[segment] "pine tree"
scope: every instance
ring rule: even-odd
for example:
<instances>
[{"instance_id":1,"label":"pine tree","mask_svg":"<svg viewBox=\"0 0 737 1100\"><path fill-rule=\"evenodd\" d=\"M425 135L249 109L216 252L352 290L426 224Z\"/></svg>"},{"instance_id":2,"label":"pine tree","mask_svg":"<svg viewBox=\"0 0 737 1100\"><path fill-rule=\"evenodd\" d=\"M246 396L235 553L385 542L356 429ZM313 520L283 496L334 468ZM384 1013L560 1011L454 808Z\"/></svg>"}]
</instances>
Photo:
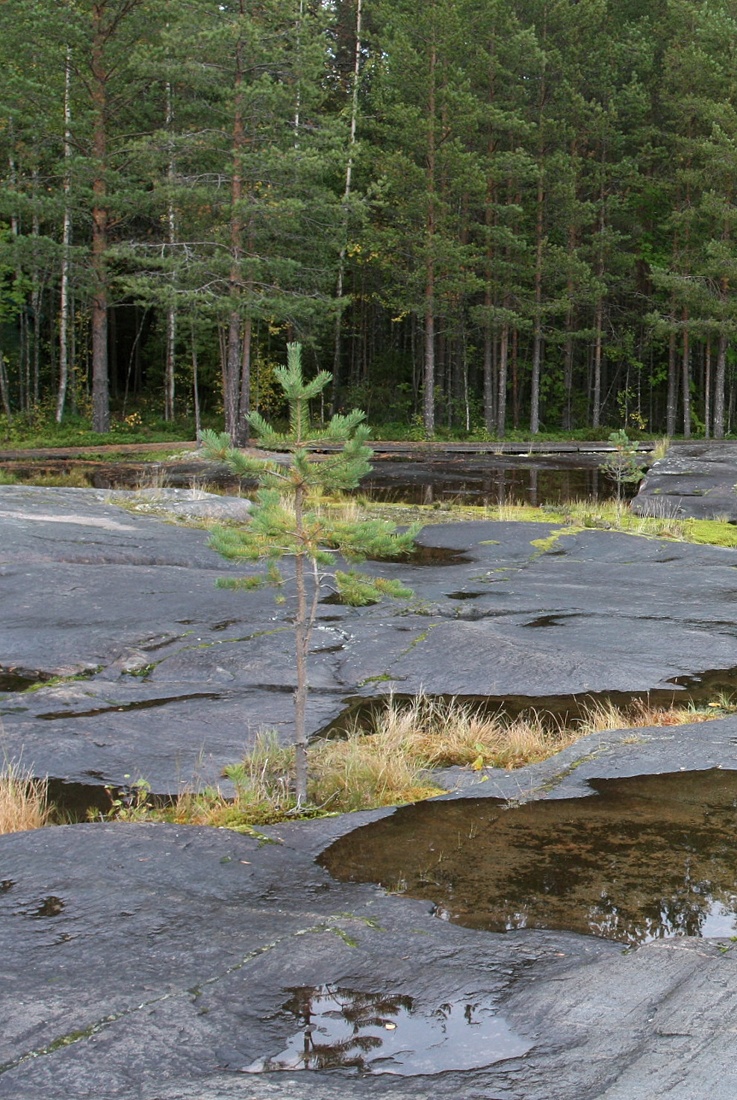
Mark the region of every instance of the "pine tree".
<instances>
[{"instance_id":1,"label":"pine tree","mask_svg":"<svg viewBox=\"0 0 737 1100\"><path fill-rule=\"evenodd\" d=\"M295 698L295 790L298 806L307 802L307 739L305 715L308 692L307 659L321 592L330 576L341 600L353 606L376 602L384 595L400 598L411 593L398 582L369 576L352 569L345 571L331 569L338 554L352 563L370 557L387 559L406 555L412 547L415 530L400 533L386 521L335 518L314 505L315 492L350 490L370 471L369 429L360 410L334 415L323 431L311 428L309 402L319 396L331 380L330 372L322 372L309 381L303 377L300 344L289 344L288 365L274 372L289 405L289 431L280 434L258 412L250 413L249 422L260 443L267 448L288 450L292 458L286 464L254 458L231 446L228 433L203 432L200 437L208 457L225 462L240 476L257 476L260 487L250 521L245 528L220 528L212 534L211 545L227 559L266 562L265 575L219 581L221 587L252 589L268 582L281 593L288 581L278 564L286 557L294 558L296 683ZM320 443L342 444L341 451L317 459L311 451Z\"/></svg>"}]
</instances>

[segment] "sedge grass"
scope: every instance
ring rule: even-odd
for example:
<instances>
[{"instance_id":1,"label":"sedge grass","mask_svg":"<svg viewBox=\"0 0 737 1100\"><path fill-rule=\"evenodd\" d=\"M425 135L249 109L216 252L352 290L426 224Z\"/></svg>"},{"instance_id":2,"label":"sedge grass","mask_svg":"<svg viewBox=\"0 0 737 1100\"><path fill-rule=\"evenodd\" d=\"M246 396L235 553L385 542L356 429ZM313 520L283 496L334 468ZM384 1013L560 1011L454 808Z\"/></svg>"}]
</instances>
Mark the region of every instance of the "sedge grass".
<instances>
[{"instance_id":1,"label":"sedge grass","mask_svg":"<svg viewBox=\"0 0 737 1100\"><path fill-rule=\"evenodd\" d=\"M737 706L725 697L702 708L653 706L641 699L624 708L598 700L583 701L574 715L564 719L532 708L512 718L501 713L488 714L461 700L433 698L423 694L407 702L388 697L367 730L355 725L344 735L319 739L310 746L309 805L298 807L293 794L294 748L280 744L275 733L260 734L251 753L225 771L236 793L227 795L216 789L182 793L171 805L160 807L146 798L133 814L127 805L122 820L144 820L224 827L247 832L260 825L274 824L299 817L364 810L422 800L444 793L434 780L435 771L460 765L479 772L488 767L511 770L544 760L587 735L598 732L683 724L708 720L735 711ZM121 819L114 808L107 817Z\"/></svg>"},{"instance_id":2,"label":"sedge grass","mask_svg":"<svg viewBox=\"0 0 737 1100\"><path fill-rule=\"evenodd\" d=\"M0 835L40 828L50 823L51 808L48 802L48 785L46 781L34 778L19 766L14 764L5 764L0 773Z\"/></svg>"}]
</instances>

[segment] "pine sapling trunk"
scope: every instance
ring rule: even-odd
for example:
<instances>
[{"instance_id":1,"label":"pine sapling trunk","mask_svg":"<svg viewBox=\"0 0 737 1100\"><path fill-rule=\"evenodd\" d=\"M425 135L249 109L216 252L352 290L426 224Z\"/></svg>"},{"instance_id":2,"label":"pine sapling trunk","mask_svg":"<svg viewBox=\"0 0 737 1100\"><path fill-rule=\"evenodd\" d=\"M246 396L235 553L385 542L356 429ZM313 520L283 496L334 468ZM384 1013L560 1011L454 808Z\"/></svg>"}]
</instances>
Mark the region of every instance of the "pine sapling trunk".
<instances>
[{"instance_id":1,"label":"pine sapling trunk","mask_svg":"<svg viewBox=\"0 0 737 1100\"><path fill-rule=\"evenodd\" d=\"M307 667L310 627L308 615L305 566L306 552L300 549L295 556L296 615L295 620L296 664L295 715L295 791L298 807L307 802L307 756L306 707L308 690ZM295 489L294 503L295 511L295 530L298 542L304 544L305 537L304 526L304 486L298 485Z\"/></svg>"}]
</instances>

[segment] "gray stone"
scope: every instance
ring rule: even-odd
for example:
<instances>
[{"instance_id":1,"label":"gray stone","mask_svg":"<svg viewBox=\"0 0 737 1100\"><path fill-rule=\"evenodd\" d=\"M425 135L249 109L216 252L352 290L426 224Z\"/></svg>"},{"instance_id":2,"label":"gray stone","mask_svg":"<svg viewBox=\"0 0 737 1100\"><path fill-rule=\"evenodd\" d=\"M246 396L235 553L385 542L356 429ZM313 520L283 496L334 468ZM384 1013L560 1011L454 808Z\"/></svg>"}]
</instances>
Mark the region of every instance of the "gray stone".
<instances>
[{"instance_id":1,"label":"gray stone","mask_svg":"<svg viewBox=\"0 0 737 1100\"><path fill-rule=\"evenodd\" d=\"M220 782L223 767L249 746L260 729L273 728L287 741L293 731L294 646L290 619L293 604L277 605L270 589L235 594L215 587L216 578L256 569L226 562L208 548L206 531L183 528L113 506L104 490L0 487L3 538L0 550L0 675L41 681L52 676L85 678L0 696L5 755L31 763L38 773L73 782L121 785L133 774L144 777L158 794ZM732 606L737 600L735 551L590 530L574 534L553 524L488 522L434 525L421 532L422 562L366 563L366 569L409 583L415 594L410 600L354 609L323 601L312 643L308 724L313 733L335 722L355 700L391 692L529 698L617 691L683 690L672 679L737 668L737 633Z\"/></svg>"},{"instance_id":2,"label":"gray stone","mask_svg":"<svg viewBox=\"0 0 737 1100\"><path fill-rule=\"evenodd\" d=\"M429 904L389 895L375 886L334 882L313 859L333 839L390 811L267 829L260 840L212 829L151 825L82 825L0 837L0 944L4 981L0 995L0 1098L36 1100L66 1093L82 1100L105 1098L285 1100L361 1100L376 1095L411 1100L463 1096L483 1100L549 1100L553 1080L556 1100L642 1100L668 1095L684 1100L701 1095L705 1083L715 1100L732 1100L737 1085L731 1020L737 995L737 956L730 941L671 939L624 952L619 944L569 933L527 930L506 934L475 932L437 920ZM348 1000L359 995L411 998L413 1024L405 1042L417 1044L427 1023L454 1011L490 1013L506 1040L484 1049L474 1069L453 1069L451 1050L434 1052L436 1075L380 1072L357 1076L348 1069L252 1073L253 1066L281 1054L305 1026L288 1007L294 989L327 989ZM592 796L585 778L654 772L685 760L689 767L737 766L737 718L728 718L697 727L642 731L634 743L615 733L581 743L542 769L524 769L496 785L532 797L549 797L554 766L561 771L554 794ZM480 783L465 794L485 794L492 783Z\"/></svg>"},{"instance_id":3,"label":"gray stone","mask_svg":"<svg viewBox=\"0 0 737 1100\"><path fill-rule=\"evenodd\" d=\"M720 518L737 522L737 451L734 443L708 441L699 443L672 443L666 456L653 464L640 484L637 495L631 504L632 511L638 515L670 519L685 517L704 519Z\"/></svg>"},{"instance_id":4,"label":"gray stone","mask_svg":"<svg viewBox=\"0 0 737 1100\"><path fill-rule=\"evenodd\" d=\"M392 809L267 829L252 838L224 830L147 824L86 824L0 836L0 1098L31 1100L67 1095L75 1100L424 1100L656 1100L733 1100L737 1091L732 1020L737 998L737 955L731 940L670 939L631 950L603 939L555 931L476 932L437 919L430 904L390 894L374 885L336 882L314 860L335 838L392 813ZM37 771L90 782L119 782L134 770L162 791L215 776L265 722L290 737L293 673L288 615L263 591L240 596L214 588L215 577L235 570L208 550L205 535L118 510L92 491L0 489L2 520L0 666L34 675L97 669L92 677L2 696L3 752L35 761ZM551 525L453 524L423 531L424 545L459 551L466 560L370 566L412 583L417 594L408 607L387 605L355 610L323 604L312 656L311 729L333 719L352 695L394 688L529 694L663 687L674 676L736 666L734 552L592 531L544 542ZM592 735L539 765L481 776L455 770L453 798L591 798L593 780L687 769L737 768L737 716L706 723ZM252 1071L304 1039L305 1024L290 1006L296 990L330 990L349 1004L382 996L412 1004L407 1023L398 1015L399 1040L433 1058L433 1072L401 1074L390 1060L367 1074L344 1069ZM456 1044L443 1043L437 1022L457 1020L471 1021ZM499 1040L474 1042L483 1022L497 1028Z\"/></svg>"}]
</instances>

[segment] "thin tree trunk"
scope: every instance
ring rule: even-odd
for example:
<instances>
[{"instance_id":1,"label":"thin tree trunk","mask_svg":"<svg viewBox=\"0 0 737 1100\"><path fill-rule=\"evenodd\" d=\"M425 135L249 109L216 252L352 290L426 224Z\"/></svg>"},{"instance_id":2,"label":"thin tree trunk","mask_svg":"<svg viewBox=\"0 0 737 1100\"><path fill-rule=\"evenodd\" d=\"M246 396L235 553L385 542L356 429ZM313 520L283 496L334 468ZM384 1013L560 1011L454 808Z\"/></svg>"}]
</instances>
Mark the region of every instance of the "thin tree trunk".
<instances>
[{"instance_id":1,"label":"thin tree trunk","mask_svg":"<svg viewBox=\"0 0 737 1100\"><path fill-rule=\"evenodd\" d=\"M496 139L492 123L490 123L487 144L487 156L489 160L489 173L486 187L485 220L487 238L486 245L484 302L486 316L484 325L483 376L484 406L484 421L487 432L491 434L498 425L496 421L494 363L494 348L495 336L490 314L494 304L494 296L492 290L494 271L494 243L492 237L492 230L496 221L496 183L491 170L491 165L496 149ZM489 104L492 108L496 98L495 62L496 43L493 38L489 46Z\"/></svg>"},{"instance_id":2,"label":"thin tree trunk","mask_svg":"<svg viewBox=\"0 0 737 1100\"><path fill-rule=\"evenodd\" d=\"M107 75L104 58L106 35L104 23L105 3L93 3L92 83L94 176L93 180L92 233L92 246L91 257L93 277L93 287L91 312L93 431L106 434L110 428L108 341L108 284L106 266L108 223L106 172L107 148L106 116L107 112Z\"/></svg>"},{"instance_id":3,"label":"thin tree trunk","mask_svg":"<svg viewBox=\"0 0 737 1100\"><path fill-rule=\"evenodd\" d=\"M705 439L709 440L711 432L711 358L712 354L711 347L711 337L707 341L704 354L704 431Z\"/></svg>"},{"instance_id":4,"label":"thin tree trunk","mask_svg":"<svg viewBox=\"0 0 737 1100\"><path fill-rule=\"evenodd\" d=\"M508 370L508 357L509 325L505 322L502 327L500 341L499 356L498 379L497 418L497 434L500 438L504 437L506 429L507 378Z\"/></svg>"},{"instance_id":5,"label":"thin tree trunk","mask_svg":"<svg viewBox=\"0 0 737 1100\"><path fill-rule=\"evenodd\" d=\"M435 431L435 260L434 256L436 225L435 192L436 186L436 136L435 131L437 50L433 42L430 53L430 79L428 105L427 188L428 204L426 222L426 265L424 330L423 417L425 437L431 438Z\"/></svg>"},{"instance_id":6,"label":"thin tree trunk","mask_svg":"<svg viewBox=\"0 0 737 1100\"><path fill-rule=\"evenodd\" d=\"M252 336L252 321L249 316L245 322L243 331L239 402L239 442L242 446L249 440L249 426L247 418L250 408L251 368Z\"/></svg>"},{"instance_id":7,"label":"thin tree trunk","mask_svg":"<svg viewBox=\"0 0 737 1100\"><path fill-rule=\"evenodd\" d=\"M177 325L177 313L175 303L171 300L167 307L166 324L165 385L165 400L164 417L165 421L173 421L175 417L175 360ZM167 239L171 260L176 242L176 215L173 197L176 167L172 151L169 160L167 174L169 189L167 204ZM173 96L171 83L167 82L166 89L166 132L171 133L174 118L173 107Z\"/></svg>"},{"instance_id":8,"label":"thin tree trunk","mask_svg":"<svg viewBox=\"0 0 737 1100\"><path fill-rule=\"evenodd\" d=\"M534 435L539 433L540 383L542 352L542 299L544 206L545 197L543 176L541 167L537 192L536 245L533 336L530 412L530 432Z\"/></svg>"},{"instance_id":9,"label":"thin tree trunk","mask_svg":"<svg viewBox=\"0 0 737 1100\"><path fill-rule=\"evenodd\" d=\"M8 424L12 423L12 415L8 379L5 358L0 347L0 397Z\"/></svg>"},{"instance_id":10,"label":"thin tree trunk","mask_svg":"<svg viewBox=\"0 0 737 1100\"><path fill-rule=\"evenodd\" d=\"M195 418L195 438L199 440L201 429L198 377L198 362L195 337L194 323L192 320L191 327L191 350L193 401Z\"/></svg>"},{"instance_id":11,"label":"thin tree trunk","mask_svg":"<svg viewBox=\"0 0 737 1100\"><path fill-rule=\"evenodd\" d=\"M666 408L666 433L668 437L674 436L676 427L677 401L676 351L676 334L674 329L669 336L668 370Z\"/></svg>"},{"instance_id":12,"label":"thin tree trunk","mask_svg":"<svg viewBox=\"0 0 737 1100\"><path fill-rule=\"evenodd\" d=\"M43 289L43 279L37 265L37 250L36 246L40 233L40 225L38 213L38 170L34 169L32 175L33 208L31 230L34 243L33 252L32 284L31 297L31 310L33 318L33 338L32 381L29 387L32 394L32 403L35 408L39 402L40 362Z\"/></svg>"},{"instance_id":13,"label":"thin tree trunk","mask_svg":"<svg viewBox=\"0 0 737 1100\"><path fill-rule=\"evenodd\" d=\"M596 303L595 312L595 338L593 360L593 383L592 406L592 427L597 429L600 425L601 413L602 365L603 326L603 298L599 296Z\"/></svg>"},{"instance_id":14,"label":"thin tree trunk","mask_svg":"<svg viewBox=\"0 0 737 1100\"><path fill-rule=\"evenodd\" d=\"M574 357L573 326L574 308L573 304L574 284L569 265L569 273L567 279L567 288L568 306L566 312L566 332L564 345L563 366L563 382L564 396L561 426L564 431L570 431L573 427L573 415L572 411L573 395L573 371ZM567 239L567 249L570 264L575 254L577 241L577 232L575 224L569 224ZM577 144L574 140L571 147L571 158L574 164L578 153ZM574 205L576 200L576 183L573 185L573 199Z\"/></svg>"},{"instance_id":15,"label":"thin tree trunk","mask_svg":"<svg viewBox=\"0 0 737 1100\"><path fill-rule=\"evenodd\" d=\"M57 423L62 423L69 380L69 335L70 313L70 251L72 240L72 221L70 201L71 181L69 169L65 169L63 188L64 198L62 233L62 249L59 328L59 379L55 418ZM72 157L71 132L71 48L68 46L66 54L64 104L64 163L68 166Z\"/></svg>"},{"instance_id":16,"label":"thin tree trunk","mask_svg":"<svg viewBox=\"0 0 737 1100\"><path fill-rule=\"evenodd\" d=\"M352 192L352 178L357 131L359 82L362 45L362 30L363 0L356 0L356 20L354 62L352 78L350 130L349 135L349 151L346 167L343 196L343 232L338 260L338 269L336 281L336 302L338 307L335 320L331 404L331 412L336 413L340 399L342 344L342 325L345 267L348 227L348 206Z\"/></svg>"},{"instance_id":17,"label":"thin tree trunk","mask_svg":"<svg viewBox=\"0 0 737 1100\"><path fill-rule=\"evenodd\" d=\"M484 327L483 372L484 420L486 431L491 435L494 431L496 426L495 421L494 392L493 334L490 322L487 320ZM485 303L490 309L491 301L491 295L488 286L485 295Z\"/></svg>"},{"instance_id":18,"label":"thin tree trunk","mask_svg":"<svg viewBox=\"0 0 737 1100\"><path fill-rule=\"evenodd\" d=\"M573 391L573 340L571 332L572 320L572 310L569 308L566 319L566 334L564 346L563 376L564 396L563 411L561 421L561 426L564 431L570 431L573 427L572 401Z\"/></svg>"},{"instance_id":19,"label":"thin tree trunk","mask_svg":"<svg viewBox=\"0 0 737 1100\"><path fill-rule=\"evenodd\" d=\"M722 332L719 336L715 377L714 382L714 402L713 435L715 439L723 439L725 432L725 396L726 360L728 343L726 334Z\"/></svg>"},{"instance_id":20,"label":"thin tree trunk","mask_svg":"<svg viewBox=\"0 0 737 1100\"><path fill-rule=\"evenodd\" d=\"M229 278L229 290L231 305L229 316L224 384L225 427L234 445L239 445L239 395L242 352L241 339L241 301L242 297L241 268L243 253L243 229L242 208L243 188L242 163L246 142L242 89L244 79L243 40L239 33L235 48L234 107L232 134L232 163L230 233L231 259ZM239 10L242 17L245 13L245 0L240 0Z\"/></svg>"},{"instance_id":21,"label":"thin tree trunk","mask_svg":"<svg viewBox=\"0 0 737 1100\"><path fill-rule=\"evenodd\" d=\"M691 435L691 410L690 387L690 334L687 325L689 315L688 310L684 308L683 317L685 323L682 338L682 390L683 412L683 430L685 439L689 439Z\"/></svg>"},{"instance_id":22,"label":"thin tree trunk","mask_svg":"<svg viewBox=\"0 0 737 1100\"><path fill-rule=\"evenodd\" d=\"M24 365L26 361L27 342L26 337L26 323L25 312L21 310L19 317L18 394L20 412L28 412L27 395L27 390L24 386ZM9 183L11 188L14 192L17 187L16 168L14 146L14 131L12 118L8 124L10 144L9 161ZM20 220L16 212L12 212L10 217L11 234L14 240L19 237L21 230ZM22 269L16 268L16 278L18 285L22 285L23 279Z\"/></svg>"}]
</instances>

